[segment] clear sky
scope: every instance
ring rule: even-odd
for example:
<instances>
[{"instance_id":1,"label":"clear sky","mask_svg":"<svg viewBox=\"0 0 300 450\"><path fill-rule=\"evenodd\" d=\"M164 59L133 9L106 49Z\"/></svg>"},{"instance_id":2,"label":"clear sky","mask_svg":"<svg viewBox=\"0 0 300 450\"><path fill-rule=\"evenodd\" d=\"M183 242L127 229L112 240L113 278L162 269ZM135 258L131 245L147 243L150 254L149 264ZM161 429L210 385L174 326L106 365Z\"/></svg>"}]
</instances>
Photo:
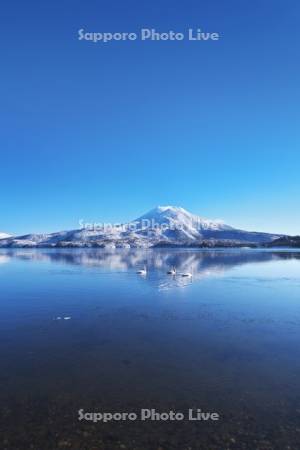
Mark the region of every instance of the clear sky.
<instances>
[{"instance_id":1,"label":"clear sky","mask_svg":"<svg viewBox=\"0 0 300 450\"><path fill-rule=\"evenodd\" d=\"M222 219L233 226L251 230L300 234L300 137L300 87L299 31L300 3L296 0L153 0L149 1L133 0L104 1L100 0L12 0L1 4L1 52L0 231L15 233L58 231L78 227L78 221L123 221L133 219L157 205L170 204L180 206L205 217ZM77 40L78 29L84 28L88 31L137 32L144 27L184 32L191 27L221 34L219 42L153 42L131 41L94 44Z\"/></svg>"}]
</instances>

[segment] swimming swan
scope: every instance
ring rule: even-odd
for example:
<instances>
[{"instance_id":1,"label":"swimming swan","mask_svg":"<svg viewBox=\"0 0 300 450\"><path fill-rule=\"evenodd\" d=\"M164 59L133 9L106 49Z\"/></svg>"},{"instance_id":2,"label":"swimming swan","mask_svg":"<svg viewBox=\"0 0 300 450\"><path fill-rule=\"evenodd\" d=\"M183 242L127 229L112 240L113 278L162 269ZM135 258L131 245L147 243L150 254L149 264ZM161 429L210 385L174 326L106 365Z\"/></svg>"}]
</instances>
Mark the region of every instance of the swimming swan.
<instances>
[{"instance_id":1,"label":"swimming swan","mask_svg":"<svg viewBox=\"0 0 300 450\"><path fill-rule=\"evenodd\" d=\"M147 274L147 270L145 265L144 264L144 268L137 271L136 273L142 275L146 275Z\"/></svg>"},{"instance_id":2,"label":"swimming swan","mask_svg":"<svg viewBox=\"0 0 300 450\"><path fill-rule=\"evenodd\" d=\"M187 273L182 273L181 275L182 277L191 278L193 277L193 274L189 272L185 272Z\"/></svg>"}]
</instances>

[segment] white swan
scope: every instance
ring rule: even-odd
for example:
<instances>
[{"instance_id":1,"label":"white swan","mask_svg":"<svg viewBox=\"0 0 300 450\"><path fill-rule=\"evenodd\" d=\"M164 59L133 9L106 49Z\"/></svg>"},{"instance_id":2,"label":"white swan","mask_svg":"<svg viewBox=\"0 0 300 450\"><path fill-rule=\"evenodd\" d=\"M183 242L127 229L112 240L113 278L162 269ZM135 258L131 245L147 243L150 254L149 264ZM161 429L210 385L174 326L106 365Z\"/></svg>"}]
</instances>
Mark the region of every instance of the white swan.
<instances>
[{"instance_id":1,"label":"white swan","mask_svg":"<svg viewBox=\"0 0 300 450\"><path fill-rule=\"evenodd\" d=\"M171 269L171 270L168 271L167 274L174 275L176 275L176 269L173 265Z\"/></svg>"},{"instance_id":2,"label":"white swan","mask_svg":"<svg viewBox=\"0 0 300 450\"><path fill-rule=\"evenodd\" d=\"M146 275L147 274L147 270L145 265L144 264L144 268L137 271L136 273L142 275Z\"/></svg>"},{"instance_id":3,"label":"white swan","mask_svg":"<svg viewBox=\"0 0 300 450\"><path fill-rule=\"evenodd\" d=\"M193 274L189 272L186 272L181 274L182 277L191 278L193 277Z\"/></svg>"}]
</instances>

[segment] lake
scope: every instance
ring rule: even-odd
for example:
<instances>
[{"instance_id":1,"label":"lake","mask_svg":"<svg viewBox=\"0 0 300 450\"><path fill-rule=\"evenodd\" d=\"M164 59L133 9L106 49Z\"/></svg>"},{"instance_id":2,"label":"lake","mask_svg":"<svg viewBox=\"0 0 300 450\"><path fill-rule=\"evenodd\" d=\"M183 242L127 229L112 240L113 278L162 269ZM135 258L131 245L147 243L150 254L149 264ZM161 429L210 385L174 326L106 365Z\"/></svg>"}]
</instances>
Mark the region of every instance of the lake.
<instances>
[{"instance_id":1,"label":"lake","mask_svg":"<svg viewBox=\"0 0 300 450\"><path fill-rule=\"evenodd\" d=\"M168 249L107 251L99 249L1 249L0 261L1 441L1 449L70 449L74 450L121 449L187 450L192 449L218 450L229 449L299 449L300 443L300 252L291 250L228 249L210 250ZM87 419L79 420L79 410L86 412L135 412L138 420L115 420L94 422ZM184 414L184 420L140 420L141 409L152 409L159 413L174 411ZM188 410L218 413L218 420L188 420ZM148 271L145 276L135 273L145 265ZM177 271L175 276L166 274L173 265ZM192 272L192 278L182 277L186 272Z\"/></svg>"}]
</instances>

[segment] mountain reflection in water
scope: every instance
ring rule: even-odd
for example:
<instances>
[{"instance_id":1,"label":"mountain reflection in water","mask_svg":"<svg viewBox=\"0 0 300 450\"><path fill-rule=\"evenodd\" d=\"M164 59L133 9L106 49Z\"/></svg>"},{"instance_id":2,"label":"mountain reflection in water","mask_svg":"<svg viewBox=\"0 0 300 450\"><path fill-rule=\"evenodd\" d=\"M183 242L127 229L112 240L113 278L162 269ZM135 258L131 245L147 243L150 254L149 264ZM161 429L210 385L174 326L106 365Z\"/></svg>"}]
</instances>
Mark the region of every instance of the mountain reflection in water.
<instances>
[{"instance_id":1,"label":"mountain reflection in water","mask_svg":"<svg viewBox=\"0 0 300 450\"><path fill-rule=\"evenodd\" d=\"M61 250L53 249L40 249L36 250L28 249L16 250L1 250L0 257L0 263L6 263L13 258L23 260L30 260L38 262L47 262L60 263L90 267L96 267L113 271L132 271L145 265L149 271L154 270L156 273L164 276L170 268L175 267L178 276L184 273L193 271L193 280L199 280L204 277L215 276L221 275L226 271L236 266L247 264L296 259L300 259L300 252L297 250L285 250L235 249L225 250L221 249L209 250L164 249L134 250L113 250L91 249L65 249Z\"/></svg>"}]
</instances>

